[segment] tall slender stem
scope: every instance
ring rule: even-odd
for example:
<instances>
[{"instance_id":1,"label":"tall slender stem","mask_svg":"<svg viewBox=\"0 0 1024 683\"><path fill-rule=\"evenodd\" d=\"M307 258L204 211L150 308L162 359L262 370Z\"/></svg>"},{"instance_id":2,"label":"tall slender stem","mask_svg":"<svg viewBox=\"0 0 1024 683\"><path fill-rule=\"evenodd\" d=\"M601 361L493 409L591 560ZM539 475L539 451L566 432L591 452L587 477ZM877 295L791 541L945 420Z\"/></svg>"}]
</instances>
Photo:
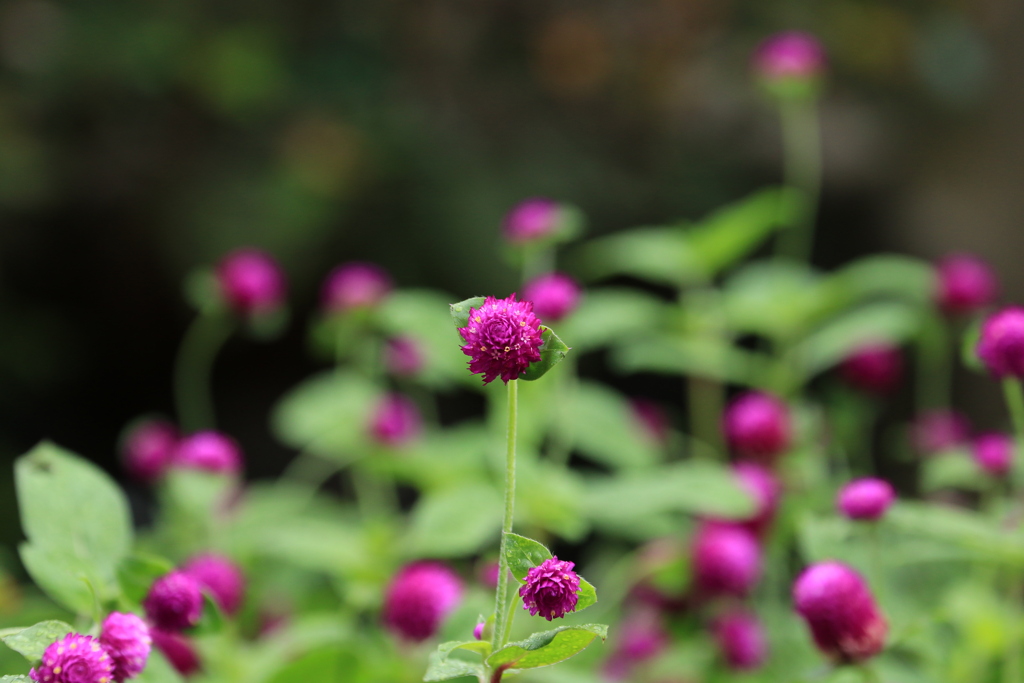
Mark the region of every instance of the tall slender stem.
<instances>
[{"instance_id":1,"label":"tall slender stem","mask_svg":"<svg viewBox=\"0 0 1024 683\"><path fill-rule=\"evenodd\" d=\"M797 188L805 194L801 207L793 225L782 231L777 245L778 255L805 262L810 260L813 249L814 226L819 202L822 170L820 130L816 100L808 98L782 100L779 107L783 137L785 182L788 186Z\"/></svg>"},{"instance_id":2,"label":"tall slender stem","mask_svg":"<svg viewBox=\"0 0 1024 683\"><path fill-rule=\"evenodd\" d=\"M1020 680L1021 668L1021 629L1017 624L1024 585L1017 573L1011 573L1009 578L1008 599L1011 608L1014 612L1013 626L1007 638L1007 649L1005 654L1004 673L1003 680L1007 683ZM1017 452L1020 453L1024 445L1024 390L1019 379L1010 377L1003 380L1004 395L1013 425ZM1019 481L1016 470L1010 478L1011 487L1015 489ZM1015 468L1021 467L1015 458Z\"/></svg>"},{"instance_id":3,"label":"tall slender stem","mask_svg":"<svg viewBox=\"0 0 1024 683\"><path fill-rule=\"evenodd\" d=\"M230 335L233 327L231 320L222 314L200 312L185 334L176 359L174 388L177 412L183 431L188 432L214 427L216 423L210 385L213 363L217 354Z\"/></svg>"},{"instance_id":4,"label":"tall slender stem","mask_svg":"<svg viewBox=\"0 0 1024 683\"><path fill-rule=\"evenodd\" d=\"M508 565L506 555L506 535L511 533L513 524L515 493L515 470L517 419L517 403L518 389L517 380L511 380L507 383L508 395L508 410L505 485L504 510L499 556L499 584L496 592L495 629L492 644L492 650L497 651L507 643L512 620L508 613L512 611Z\"/></svg>"},{"instance_id":5,"label":"tall slender stem","mask_svg":"<svg viewBox=\"0 0 1024 683\"><path fill-rule=\"evenodd\" d=\"M951 347L950 332L945 321L933 314L924 319L917 346L918 353L917 374L915 381L915 408L919 412L932 408L946 408L950 406L951 386L951 360L954 351Z\"/></svg>"},{"instance_id":6,"label":"tall slender stem","mask_svg":"<svg viewBox=\"0 0 1024 683\"><path fill-rule=\"evenodd\" d=\"M1012 422L1017 443L1019 449L1024 443L1024 391L1019 380L1011 377L1003 380L1003 388L1005 398Z\"/></svg>"}]
</instances>

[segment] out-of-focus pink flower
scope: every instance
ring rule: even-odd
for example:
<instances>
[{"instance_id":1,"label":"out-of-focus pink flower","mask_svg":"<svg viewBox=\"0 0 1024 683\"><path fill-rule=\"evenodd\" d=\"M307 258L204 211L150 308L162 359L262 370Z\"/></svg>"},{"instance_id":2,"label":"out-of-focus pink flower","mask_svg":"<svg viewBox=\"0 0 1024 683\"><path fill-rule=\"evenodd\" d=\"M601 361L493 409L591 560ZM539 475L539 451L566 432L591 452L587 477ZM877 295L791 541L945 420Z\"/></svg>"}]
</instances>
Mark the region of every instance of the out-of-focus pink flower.
<instances>
[{"instance_id":1,"label":"out-of-focus pink flower","mask_svg":"<svg viewBox=\"0 0 1024 683\"><path fill-rule=\"evenodd\" d=\"M339 266L330 272L325 280L321 294L321 300L324 310L329 313L340 313L355 309L371 308L381 303L393 288L392 280L385 270L374 264L362 262L351 262Z\"/></svg>"},{"instance_id":2,"label":"out-of-focus pink flower","mask_svg":"<svg viewBox=\"0 0 1024 683\"><path fill-rule=\"evenodd\" d=\"M992 476L1001 477L1009 473L1012 467L1015 450L1014 440L1006 434L993 432L979 435L972 444L972 453L975 460L984 471Z\"/></svg>"},{"instance_id":3,"label":"out-of-focus pink flower","mask_svg":"<svg viewBox=\"0 0 1024 683\"><path fill-rule=\"evenodd\" d=\"M879 520L894 502L896 495L892 486L887 481L877 478L869 477L854 480L846 484L839 492L836 503L839 511L848 518L856 520Z\"/></svg>"},{"instance_id":4,"label":"out-of-focus pink flower","mask_svg":"<svg viewBox=\"0 0 1024 683\"><path fill-rule=\"evenodd\" d=\"M768 394L757 392L749 392L738 397L729 404L723 419L723 429L727 440L731 448L742 457L765 462L772 462L790 447L791 427L788 409L782 401Z\"/></svg>"},{"instance_id":5,"label":"out-of-focus pink flower","mask_svg":"<svg viewBox=\"0 0 1024 683\"><path fill-rule=\"evenodd\" d=\"M450 569L442 564L434 562L417 562L403 568L394 578L386 591L383 613L384 624L391 630L405 639L417 642L425 640L435 635L443 619L456 607L462 596L463 589L461 579Z\"/></svg>"},{"instance_id":6,"label":"out-of-focus pink flower","mask_svg":"<svg viewBox=\"0 0 1024 683\"><path fill-rule=\"evenodd\" d=\"M165 420L153 419L146 419L133 424L124 436L121 446L121 457L127 471L134 479L146 483L152 483L161 480L171 463L178 444L179 436L177 428L171 423Z\"/></svg>"},{"instance_id":7,"label":"out-of-focus pink flower","mask_svg":"<svg viewBox=\"0 0 1024 683\"><path fill-rule=\"evenodd\" d=\"M744 597L750 593L760 577L761 571L761 553L757 541L750 532L739 526L715 522L705 522L697 532L693 545L693 576L695 585L700 592L709 596L727 595Z\"/></svg>"},{"instance_id":8,"label":"out-of-focus pink flower","mask_svg":"<svg viewBox=\"0 0 1024 683\"><path fill-rule=\"evenodd\" d=\"M371 433L376 441L389 447L399 447L408 443L417 437L423 428L419 410L416 404L406 396L392 393L385 396L378 405L371 421Z\"/></svg>"},{"instance_id":9,"label":"out-of-focus pink flower","mask_svg":"<svg viewBox=\"0 0 1024 683\"><path fill-rule=\"evenodd\" d=\"M998 293L998 283L994 272L988 263L970 254L954 254L946 257L939 262L936 269L937 280L935 298L938 305L944 312L950 315L968 314L993 303Z\"/></svg>"},{"instance_id":10,"label":"out-of-focus pink flower","mask_svg":"<svg viewBox=\"0 0 1024 683\"><path fill-rule=\"evenodd\" d=\"M871 394L887 394L896 389L902 380L903 370L903 360L899 348L891 344L883 342L874 342L862 346L844 360L840 367L840 374L851 386Z\"/></svg>"},{"instance_id":11,"label":"out-of-focus pink flower","mask_svg":"<svg viewBox=\"0 0 1024 683\"><path fill-rule=\"evenodd\" d=\"M286 282L283 272L274 258L264 251L252 248L243 248L227 254L216 267L215 276L223 297L231 309L239 315L246 316L265 314L281 306L286 294Z\"/></svg>"},{"instance_id":12,"label":"out-of-focus pink flower","mask_svg":"<svg viewBox=\"0 0 1024 683\"><path fill-rule=\"evenodd\" d=\"M987 318L982 327L977 349L977 354L990 373L999 378L1011 377L1019 379L1024 377L1024 309L1017 307L1008 307Z\"/></svg>"},{"instance_id":13,"label":"out-of-focus pink flower","mask_svg":"<svg viewBox=\"0 0 1024 683\"><path fill-rule=\"evenodd\" d=\"M755 670L761 666L767 657L767 640L760 622L752 613L734 610L718 618L712 626L715 638L726 662L731 669L743 671Z\"/></svg>"},{"instance_id":14,"label":"out-of-focus pink flower","mask_svg":"<svg viewBox=\"0 0 1024 683\"><path fill-rule=\"evenodd\" d=\"M911 439L915 450L924 455L930 455L962 446L968 442L970 433L970 424L966 417L960 413L950 410L933 410L921 414L914 421L911 427Z\"/></svg>"},{"instance_id":15,"label":"out-of-focus pink flower","mask_svg":"<svg viewBox=\"0 0 1024 683\"><path fill-rule=\"evenodd\" d=\"M536 278L525 285L523 296L524 300L532 301L535 314L543 320L550 322L558 322L574 311L579 304L581 293L579 285L570 277L561 273L550 273Z\"/></svg>"},{"instance_id":16,"label":"out-of-focus pink flower","mask_svg":"<svg viewBox=\"0 0 1024 683\"><path fill-rule=\"evenodd\" d=\"M815 642L822 652L839 662L859 662L874 656L884 647L889 626L879 610L868 587L859 574L846 565L836 562L824 562L807 567L794 583L793 596L796 610L807 622Z\"/></svg>"}]
</instances>

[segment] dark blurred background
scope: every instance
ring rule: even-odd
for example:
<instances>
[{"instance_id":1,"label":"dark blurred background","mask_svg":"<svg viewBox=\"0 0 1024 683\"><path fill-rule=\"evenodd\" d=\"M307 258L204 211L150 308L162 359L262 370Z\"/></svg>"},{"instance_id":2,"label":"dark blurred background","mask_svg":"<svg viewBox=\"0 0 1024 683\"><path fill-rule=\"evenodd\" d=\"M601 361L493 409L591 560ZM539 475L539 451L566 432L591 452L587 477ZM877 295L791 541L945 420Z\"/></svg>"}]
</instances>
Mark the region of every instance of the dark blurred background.
<instances>
[{"instance_id":1,"label":"dark blurred background","mask_svg":"<svg viewBox=\"0 0 1024 683\"><path fill-rule=\"evenodd\" d=\"M224 428L241 439L256 477L279 471L287 454L269 435L265 416L276 397L318 366L307 354L305 320L315 306L320 280L333 265L352 259L378 261L400 284L436 287L458 296L512 291L518 275L500 259L499 223L504 212L524 196L545 195L577 204L590 216L590 236L702 213L781 177L776 114L753 87L747 64L752 47L772 32L794 28L817 33L829 50L831 74L823 102L825 185L815 263L828 268L870 251L895 250L932 258L951 250L972 250L991 260L1004 278L1006 299L1024 294L1024 278L1015 266L1024 246L1024 40L1024 6L1015 0L786 0L414 0L339 1L225 0L11 0L0 4L0 450L6 462L45 436L113 468L117 435L128 420L144 412L172 410L170 370L179 339L192 315L181 294L184 275L240 245L258 245L278 254L292 282L293 323L288 335L269 345L233 339L220 358L213 381ZM987 406L998 412L996 397L987 387L966 408L984 426Z\"/></svg>"}]
</instances>

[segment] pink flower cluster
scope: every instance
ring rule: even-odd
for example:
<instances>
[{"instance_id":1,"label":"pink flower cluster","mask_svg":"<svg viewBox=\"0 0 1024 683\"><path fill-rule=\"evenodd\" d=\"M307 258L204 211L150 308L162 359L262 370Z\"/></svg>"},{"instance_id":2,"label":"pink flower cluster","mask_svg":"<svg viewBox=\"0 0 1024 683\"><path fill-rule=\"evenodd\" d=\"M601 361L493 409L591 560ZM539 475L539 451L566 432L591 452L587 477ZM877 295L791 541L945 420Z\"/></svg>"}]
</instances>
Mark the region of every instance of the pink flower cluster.
<instances>
[{"instance_id":1,"label":"pink flower cluster","mask_svg":"<svg viewBox=\"0 0 1024 683\"><path fill-rule=\"evenodd\" d=\"M560 561L557 557L553 557L530 569L518 593L523 600L524 608L533 616L539 615L550 621L555 618L560 618L575 610L578 600L578 592L580 588L580 580L577 574L573 571L574 563L570 561Z\"/></svg>"},{"instance_id":2,"label":"pink flower cluster","mask_svg":"<svg viewBox=\"0 0 1024 683\"><path fill-rule=\"evenodd\" d=\"M146 666L152 642L149 629L144 621L134 614L113 612L103 621L99 638L77 633L70 633L47 647L38 666L30 669L29 678L39 683L119 683L138 676Z\"/></svg>"},{"instance_id":3,"label":"pink flower cluster","mask_svg":"<svg viewBox=\"0 0 1024 683\"><path fill-rule=\"evenodd\" d=\"M470 356L469 369L474 374L483 374L485 384L499 377L505 382L516 379L527 370L530 364L540 360L540 349L542 342L540 322L533 312L533 304L528 301L518 301L513 293L507 299L498 299L489 296L479 308L471 308L466 327L457 329L465 342L462 348L463 353Z\"/></svg>"},{"instance_id":4,"label":"pink flower cluster","mask_svg":"<svg viewBox=\"0 0 1024 683\"><path fill-rule=\"evenodd\" d=\"M183 438L172 423L159 419L145 419L131 426L122 441L121 456L127 471L134 478L145 483L153 483L162 479L170 468L194 469L233 476L238 475L243 467L243 455L237 443L229 436L221 432L211 430L199 431Z\"/></svg>"}]
</instances>

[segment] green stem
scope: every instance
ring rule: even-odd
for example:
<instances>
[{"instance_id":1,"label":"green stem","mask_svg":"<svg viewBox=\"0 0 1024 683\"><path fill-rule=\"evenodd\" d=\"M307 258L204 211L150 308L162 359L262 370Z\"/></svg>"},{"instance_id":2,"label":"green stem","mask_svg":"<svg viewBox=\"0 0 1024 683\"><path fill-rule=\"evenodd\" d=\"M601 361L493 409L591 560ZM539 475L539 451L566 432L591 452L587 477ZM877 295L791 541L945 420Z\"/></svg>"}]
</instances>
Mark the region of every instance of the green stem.
<instances>
[{"instance_id":1,"label":"green stem","mask_svg":"<svg viewBox=\"0 0 1024 683\"><path fill-rule=\"evenodd\" d=\"M509 573L506 552L506 536L512 531L514 511L515 489L515 468L517 421L517 401L518 389L517 380L512 380L507 383L508 395L508 410L504 510L499 556L499 582L496 594L495 621L495 630L492 642L492 651L496 652L507 643L514 613L510 598Z\"/></svg>"},{"instance_id":2,"label":"green stem","mask_svg":"<svg viewBox=\"0 0 1024 683\"><path fill-rule=\"evenodd\" d=\"M781 232L777 245L777 254L803 262L809 262L813 249L814 226L820 195L822 168L820 130L816 100L808 98L786 99L780 102L780 113L782 128L784 155L784 177L787 185L801 190L804 194L803 202L793 224Z\"/></svg>"},{"instance_id":3,"label":"green stem","mask_svg":"<svg viewBox=\"0 0 1024 683\"><path fill-rule=\"evenodd\" d=\"M953 353L950 344L950 332L945 322L934 314L924 318L921 332L918 339L917 370L915 399L917 412L935 408L949 407L951 399L951 360Z\"/></svg>"},{"instance_id":4,"label":"green stem","mask_svg":"<svg viewBox=\"0 0 1024 683\"><path fill-rule=\"evenodd\" d=\"M1024 391L1019 380L1011 377L1003 380L1003 388L1005 398L1012 422L1016 439L1018 444L1018 449L1024 442Z\"/></svg>"},{"instance_id":5,"label":"green stem","mask_svg":"<svg viewBox=\"0 0 1024 683\"><path fill-rule=\"evenodd\" d=\"M232 332L233 326L232 321L219 313L200 312L187 331L178 352L175 368L175 395L178 417L183 431L187 433L214 427L216 423L210 385L213 363L217 354Z\"/></svg>"},{"instance_id":6,"label":"green stem","mask_svg":"<svg viewBox=\"0 0 1024 683\"><path fill-rule=\"evenodd\" d=\"M1008 592L1008 600L1013 614L1007 634L1007 649L1005 655L1005 664L1003 672L1003 683L1018 683L1021 679L1021 661L1020 640L1021 634L1019 609L1022 598L1024 586L1016 572L1010 572L1010 584Z\"/></svg>"},{"instance_id":7,"label":"green stem","mask_svg":"<svg viewBox=\"0 0 1024 683\"><path fill-rule=\"evenodd\" d=\"M687 378L687 397L690 419L690 433L696 439L710 445L715 453L724 458L725 451L720 426L720 417L724 408L724 388L721 383L711 379L695 376Z\"/></svg>"},{"instance_id":8,"label":"green stem","mask_svg":"<svg viewBox=\"0 0 1024 683\"><path fill-rule=\"evenodd\" d=\"M554 384L553 391L555 402L553 418L554 422L548 453L548 459L553 463L562 467L566 467L570 458L573 443L575 439L574 424L571 418L571 403L576 392L578 378L575 357L570 354L563 362L564 369L556 374L552 379Z\"/></svg>"}]
</instances>

